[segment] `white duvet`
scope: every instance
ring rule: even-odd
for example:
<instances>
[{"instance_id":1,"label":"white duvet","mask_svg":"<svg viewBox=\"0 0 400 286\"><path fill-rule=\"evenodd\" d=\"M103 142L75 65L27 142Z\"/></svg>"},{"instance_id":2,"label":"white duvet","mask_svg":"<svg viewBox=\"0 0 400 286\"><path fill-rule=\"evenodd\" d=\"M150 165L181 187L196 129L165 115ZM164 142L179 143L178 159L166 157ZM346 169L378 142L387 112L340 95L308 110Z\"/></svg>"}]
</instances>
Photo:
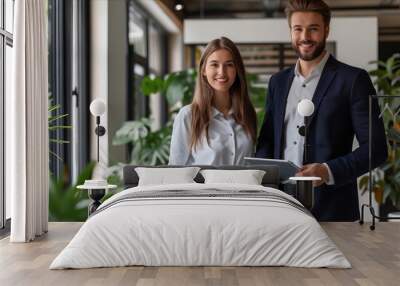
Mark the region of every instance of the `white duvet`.
<instances>
[{"instance_id":1,"label":"white duvet","mask_svg":"<svg viewBox=\"0 0 400 286\"><path fill-rule=\"evenodd\" d=\"M131 188L115 195L101 205L98 213L88 219L72 240L50 265L50 269L106 267L136 265L157 266L278 266L351 268L348 261L312 216L288 204L272 200L265 200L260 198L210 197L155 198L123 201L115 203L120 198L136 192L179 190L206 191L213 188L219 191L259 190L282 196L291 201L298 201L278 190L261 186L230 184L182 184L172 185Z\"/></svg>"}]
</instances>

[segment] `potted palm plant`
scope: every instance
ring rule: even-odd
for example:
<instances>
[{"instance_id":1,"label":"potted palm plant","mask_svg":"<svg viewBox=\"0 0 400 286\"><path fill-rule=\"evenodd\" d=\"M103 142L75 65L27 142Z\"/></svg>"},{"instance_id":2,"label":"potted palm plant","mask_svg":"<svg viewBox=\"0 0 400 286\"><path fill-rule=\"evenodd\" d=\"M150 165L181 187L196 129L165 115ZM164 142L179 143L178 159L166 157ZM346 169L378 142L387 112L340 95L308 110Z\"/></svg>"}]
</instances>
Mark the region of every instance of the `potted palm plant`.
<instances>
[{"instance_id":1,"label":"potted palm plant","mask_svg":"<svg viewBox=\"0 0 400 286\"><path fill-rule=\"evenodd\" d=\"M375 77L375 84L379 94L387 95L390 97L383 98L380 102L383 120L387 134L388 152L388 160L380 167L373 171L373 185L372 189L376 200L380 206L380 216L386 216L389 211L394 210L400 210L400 119L400 98L391 98L390 96L400 96L400 54L393 54L386 62L379 61L377 69L371 71L370 75ZM363 194L368 190L368 185L369 175L364 175L360 181L360 189Z\"/></svg>"}]
</instances>

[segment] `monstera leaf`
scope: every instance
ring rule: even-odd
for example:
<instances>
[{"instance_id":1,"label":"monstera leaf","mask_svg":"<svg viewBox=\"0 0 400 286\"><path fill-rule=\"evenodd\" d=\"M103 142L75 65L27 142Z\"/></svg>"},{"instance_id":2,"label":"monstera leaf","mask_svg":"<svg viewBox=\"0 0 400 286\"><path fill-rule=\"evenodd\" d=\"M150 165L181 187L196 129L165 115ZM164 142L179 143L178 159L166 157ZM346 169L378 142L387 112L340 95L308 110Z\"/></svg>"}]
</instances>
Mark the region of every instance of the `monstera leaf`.
<instances>
[{"instance_id":1,"label":"monstera leaf","mask_svg":"<svg viewBox=\"0 0 400 286\"><path fill-rule=\"evenodd\" d=\"M172 129L172 125L168 124L164 127L158 130L154 131L151 130L151 120L147 118L143 118L136 121L131 121L125 122L121 128L116 133L113 139L113 145L123 145L129 143L133 146L131 154L131 164L159 165L168 163Z\"/></svg>"}]
</instances>

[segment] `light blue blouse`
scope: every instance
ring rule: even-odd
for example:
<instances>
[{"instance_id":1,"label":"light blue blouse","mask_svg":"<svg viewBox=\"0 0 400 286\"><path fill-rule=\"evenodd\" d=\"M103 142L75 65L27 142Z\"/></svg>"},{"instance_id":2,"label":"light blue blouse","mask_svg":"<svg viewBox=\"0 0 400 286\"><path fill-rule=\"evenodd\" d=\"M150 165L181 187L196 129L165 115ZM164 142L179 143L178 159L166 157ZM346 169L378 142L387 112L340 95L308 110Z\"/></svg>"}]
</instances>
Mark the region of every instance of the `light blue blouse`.
<instances>
[{"instance_id":1,"label":"light blue blouse","mask_svg":"<svg viewBox=\"0 0 400 286\"><path fill-rule=\"evenodd\" d=\"M252 156L254 151L253 140L248 135L242 126L236 123L231 111L225 119L224 114L212 107L212 115L208 131L208 142L204 135L195 150L190 150L191 122L191 104L181 108L174 121L170 151L169 164L172 165L240 165L244 163L243 157Z\"/></svg>"}]
</instances>

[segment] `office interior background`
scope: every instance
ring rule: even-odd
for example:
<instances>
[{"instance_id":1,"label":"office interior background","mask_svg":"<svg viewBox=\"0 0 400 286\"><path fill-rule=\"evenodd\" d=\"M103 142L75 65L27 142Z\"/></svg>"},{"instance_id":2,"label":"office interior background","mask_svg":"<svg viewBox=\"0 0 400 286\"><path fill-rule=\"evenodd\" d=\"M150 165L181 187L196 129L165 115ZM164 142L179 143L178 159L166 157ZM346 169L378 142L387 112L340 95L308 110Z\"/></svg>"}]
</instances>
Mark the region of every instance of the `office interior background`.
<instances>
[{"instance_id":1,"label":"office interior background","mask_svg":"<svg viewBox=\"0 0 400 286\"><path fill-rule=\"evenodd\" d=\"M202 51L209 40L223 36L227 36L237 43L245 63L252 101L257 111L258 119L262 119L268 81L271 75L296 63L296 56L291 47L288 25L284 14L285 0L65 0L47 0L49 100L50 172L51 176L49 210L50 221L85 220L88 201L84 194L76 195L73 187L82 179L99 176L106 176L110 182L119 184L123 164L163 165L168 163L168 154L173 118L180 107L190 102L194 88L196 69ZM372 71L378 69L382 71L370 74L374 80L380 80L389 68L393 68L391 86L385 88L376 81L376 86L381 92L399 93L399 67L392 64L400 50L400 0L326 0L333 12L331 33L326 48L341 61ZM0 0L0 57L1 61L0 84L0 139L0 221L1 227L7 227L11 216L10 201L11 196L7 187L5 149L4 141L7 135L7 119L5 115L5 102L11 93L10 76L13 65L12 53L14 24L13 19L15 0ZM400 179L393 175L393 180L383 177L383 186L377 185L375 189L375 204L384 214L400 209ZM106 113L101 116L101 123L106 129L106 134L99 139L99 162L97 163L97 139L94 132L95 119L89 112L89 103L98 97L106 103ZM395 117L390 123L393 130L399 132L400 119ZM365 180L360 180L360 198L365 197ZM394 148L391 159L399 166L398 151ZM400 106L394 100L391 105ZM395 175L396 169L391 169Z\"/></svg>"}]
</instances>

